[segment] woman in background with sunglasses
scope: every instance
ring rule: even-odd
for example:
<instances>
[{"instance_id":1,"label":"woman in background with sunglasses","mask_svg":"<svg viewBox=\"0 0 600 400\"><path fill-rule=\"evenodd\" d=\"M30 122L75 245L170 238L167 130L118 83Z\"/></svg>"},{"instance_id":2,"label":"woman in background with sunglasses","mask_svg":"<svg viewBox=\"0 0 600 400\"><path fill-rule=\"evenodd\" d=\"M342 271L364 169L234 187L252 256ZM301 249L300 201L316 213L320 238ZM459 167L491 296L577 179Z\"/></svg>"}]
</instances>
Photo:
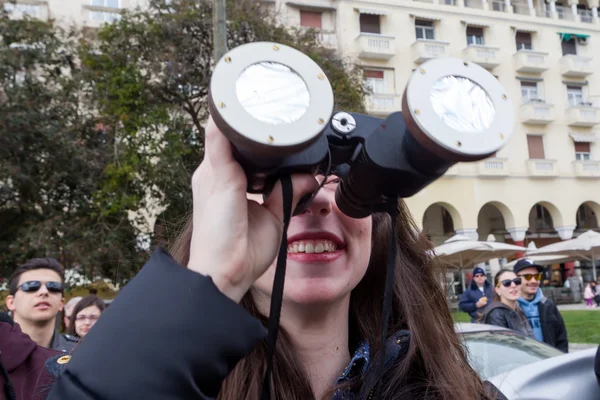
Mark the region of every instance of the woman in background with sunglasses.
<instances>
[{"instance_id":1,"label":"woman in background with sunglasses","mask_svg":"<svg viewBox=\"0 0 600 400\"><path fill-rule=\"evenodd\" d=\"M94 295L88 295L78 302L73 311L70 318L69 333L80 338L84 337L95 324L98 319L105 309L105 305L102 299Z\"/></svg>"},{"instance_id":2,"label":"woman in background with sunglasses","mask_svg":"<svg viewBox=\"0 0 600 400\"><path fill-rule=\"evenodd\" d=\"M520 307L517 302L520 294L522 279L513 272L509 270L501 270L496 275L494 279L494 300L482 318L482 322L487 324L501 326L522 333L522 334L535 339L532 329L527 318Z\"/></svg>"}]
</instances>

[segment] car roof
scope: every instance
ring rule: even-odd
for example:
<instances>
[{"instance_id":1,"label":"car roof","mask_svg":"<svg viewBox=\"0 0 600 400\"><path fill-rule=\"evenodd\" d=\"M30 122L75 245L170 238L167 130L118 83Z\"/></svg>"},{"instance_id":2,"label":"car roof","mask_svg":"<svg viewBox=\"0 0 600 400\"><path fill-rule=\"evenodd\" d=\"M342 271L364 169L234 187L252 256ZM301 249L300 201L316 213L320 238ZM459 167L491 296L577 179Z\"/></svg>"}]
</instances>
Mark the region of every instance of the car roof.
<instances>
[{"instance_id":1,"label":"car roof","mask_svg":"<svg viewBox=\"0 0 600 400\"><path fill-rule=\"evenodd\" d=\"M468 323L458 322L454 324L457 333L474 333L478 332L501 331L511 331L504 327L497 326L493 325L474 323Z\"/></svg>"}]
</instances>

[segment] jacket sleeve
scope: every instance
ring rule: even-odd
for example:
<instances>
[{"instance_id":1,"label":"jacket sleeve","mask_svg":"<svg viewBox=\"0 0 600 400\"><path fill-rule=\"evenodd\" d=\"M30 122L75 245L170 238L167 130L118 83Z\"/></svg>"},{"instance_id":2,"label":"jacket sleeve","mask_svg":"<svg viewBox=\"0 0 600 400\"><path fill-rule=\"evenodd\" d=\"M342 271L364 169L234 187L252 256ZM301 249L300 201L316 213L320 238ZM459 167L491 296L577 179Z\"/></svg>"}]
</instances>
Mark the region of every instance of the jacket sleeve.
<instances>
[{"instance_id":1,"label":"jacket sleeve","mask_svg":"<svg viewBox=\"0 0 600 400\"><path fill-rule=\"evenodd\" d=\"M459 303L459 307L462 311L470 314L476 311L477 309L476 304L477 303L472 300L470 295L469 294L469 290L466 290L462 295Z\"/></svg>"},{"instance_id":2,"label":"jacket sleeve","mask_svg":"<svg viewBox=\"0 0 600 400\"><path fill-rule=\"evenodd\" d=\"M256 345L266 337L266 330L259 321L251 316L240 306L221 293L210 278L181 267L165 251L157 250L135 278L125 287L74 351L73 356L50 393L47 400L130 399L159 400L190 399L208 399L216 397L224 379L241 359L250 353Z\"/></svg>"},{"instance_id":3,"label":"jacket sleeve","mask_svg":"<svg viewBox=\"0 0 600 400\"><path fill-rule=\"evenodd\" d=\"M556 315L557 323L555 326L556 332L556 347L561 350L567 353L568 351L568 339L566 327L564 321L560 312L557 307L553 303L553 311Z\"/></svg>"}]
</instances>

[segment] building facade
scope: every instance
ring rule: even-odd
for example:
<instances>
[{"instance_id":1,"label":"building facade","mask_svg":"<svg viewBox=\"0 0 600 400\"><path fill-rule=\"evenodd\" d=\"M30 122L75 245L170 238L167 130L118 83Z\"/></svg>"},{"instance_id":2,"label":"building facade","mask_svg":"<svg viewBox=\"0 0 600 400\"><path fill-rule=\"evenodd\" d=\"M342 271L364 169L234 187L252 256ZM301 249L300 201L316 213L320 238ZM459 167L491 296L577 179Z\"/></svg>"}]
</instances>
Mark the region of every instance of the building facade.
<instances>
[{"instance_id":1,"label":"building facade","mask_svg":"<svg viewBox=\"0 0 600 400\"><path fill-rule=\"evenodd\" d=\"M534 242L537 247L571 238L588 229L598 229L600 218L600 145L598 141L600 120L600 55L600 20L598 16L599 0L384 0L362 1L332 0L264 0L287 24L317 29L324 45L338 51L350 61L362 66L366 80L373 90L367 104L368 113L383 116L401 109L401 97L412 70L433 57L458 57L477 63L490 71L505 88L515 107L516 123L512 140L492 157L480 162L457 164L442 178L407 201L417 223L437 245L456 233L484 241L492 233L497 240L524 245ZM40 18L50 17L74 21L87 26L97 26L118 17L119 9L144 5L145 0L19 0L21 12L37 13Z\"/></svg>"}]
</instances>

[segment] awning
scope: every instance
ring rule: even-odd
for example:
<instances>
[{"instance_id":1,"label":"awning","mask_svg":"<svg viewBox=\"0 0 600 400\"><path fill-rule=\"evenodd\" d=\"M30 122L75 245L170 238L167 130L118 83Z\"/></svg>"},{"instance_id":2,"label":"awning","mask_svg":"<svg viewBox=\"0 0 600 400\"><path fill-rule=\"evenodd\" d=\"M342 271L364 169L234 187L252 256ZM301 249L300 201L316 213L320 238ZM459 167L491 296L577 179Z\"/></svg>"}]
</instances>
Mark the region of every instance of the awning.
<instances>
[{"instance_id":1,"label":"awning","mask_svg":"<svg viewBox=\"0 0 600 400\"><path fill-rule=\"evenodd\" d=\"M462 20L461 19L461 23L468 26L485 28L489 27L489 24L484 23L480 22L473 22Z\"/></svg>"},{"instance_id":2,"label":"awning","mask_svg":"<svg viewBox=\"0 0 600 400\"><path fill-rule=\"evenodd\" d=\"M384 10L371 9L359 8L354 9L356 10L361 14L381 15L382 16L388 15L388 12Z\"/></svg>"},{"instance_id":3,"label":"awning","mask_svg":"<svg viewBox=\"0 0 600 400\"><path fill-rule=\"evenodd\" d=\"M563 84L569 86L584 86L588 85L588 81L562 81Z\"/></svg>"},{"instance_id":4,"label":"awning","mask_svg":"<svg viewBox=\"0 0 600 400\"><path fill-rule=\"evenodd\" d=\"M585 143L593 143L597 141L598 139L595 133L571 133L568 135L572 138L574 142Z\"/></svg>"},{"instance_id":5,"label":"awning","mask_svg":"<svg viewBox=\"0 0 600 400\"><path fill-rule=\"evenodd\" d=\"M528 77L516 76L516 79L522 81L540 82L543 81L543 78L532 77Z\"/></svg>"},{"instance_id":6,"label":"awning","mask_svg":"<svg viewBox=\"0 0 600 400\"><path fill-rule=\"evenodd\" d=\"M519 27L515 26L511 26L512 29L518 32L535 33L537 32L537 30L533 28Z\"/></svg>"},{"instance_id":7,"label":"awning","mask_svg":"<svg viewBox=\"0 0 600 400\"><path fill-rule=\"evenodd\" d=\"M313 9L320 10L335 11L336 9L335 7L324 5L317 2L311 3L301 3L290 1L285 3L287 4L286 5L294 7L297 7L305 9Z\"/></svg>"},{"instance_id":8,"label":"awning","mask_svg":"<svg viewBox=\"0 0 600 400\"><path fill-rule=\"evenodd\" d=\"M415 19L417 19L429 21L440 21L441 19L440 17L436 17L419 14L410 13L409 15Z\"/></svg>"},{"instance_id":9,"label":"awning","mask_svg":"<svg viewBox=\"0 0 600 400\"><path fill-rule=\"evenodd\" d=\"M569 33L565 33L559 32L559 36L560 35L562 40L564 41L568 41L572 38L586 39L590 37L590 35L584 34Z\"/></svg>"}]
</instances>

